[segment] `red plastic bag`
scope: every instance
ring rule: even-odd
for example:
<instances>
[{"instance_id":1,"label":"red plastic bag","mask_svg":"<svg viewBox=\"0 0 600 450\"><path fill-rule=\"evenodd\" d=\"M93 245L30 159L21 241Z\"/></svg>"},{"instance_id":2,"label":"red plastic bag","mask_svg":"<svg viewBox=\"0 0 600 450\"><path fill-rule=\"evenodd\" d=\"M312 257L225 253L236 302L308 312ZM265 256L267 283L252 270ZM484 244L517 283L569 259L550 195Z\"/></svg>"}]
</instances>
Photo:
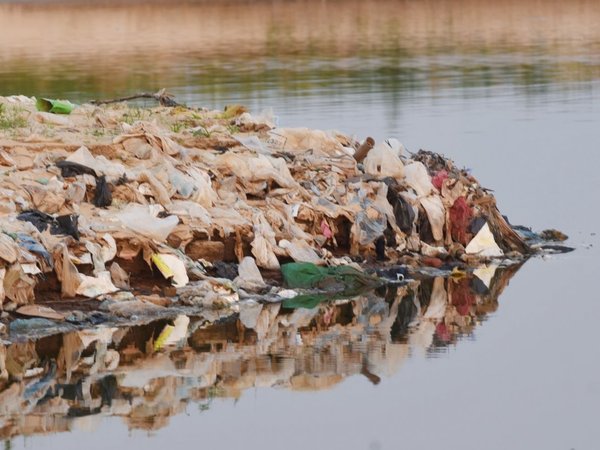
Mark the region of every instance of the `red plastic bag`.
<instances>
[{"instance_id":1,"label":"red plastic bag","mask_svg":"<svg viewBox=\"0 0 600 450\"><path fill-rule=\"evenodd\" d=\"M470 237L468 230L469 225L473 216L472 210L467 203L465 197L458 197L449 211L451 235L453 240L459 242L465 246L468 242Z\"/></svg>"},{"instance_id":2,"label":"red plastic bag","mask_svg":"<svg viewBox=\"0 0 600 450\"><path fill-rule=\"evenodd\" d=\"M448 172L445 170L441 170L435 174L432 179L432 184L440 191L441 191L443 183L447 178L448 180Z\"/></svg>"}]
</instances>

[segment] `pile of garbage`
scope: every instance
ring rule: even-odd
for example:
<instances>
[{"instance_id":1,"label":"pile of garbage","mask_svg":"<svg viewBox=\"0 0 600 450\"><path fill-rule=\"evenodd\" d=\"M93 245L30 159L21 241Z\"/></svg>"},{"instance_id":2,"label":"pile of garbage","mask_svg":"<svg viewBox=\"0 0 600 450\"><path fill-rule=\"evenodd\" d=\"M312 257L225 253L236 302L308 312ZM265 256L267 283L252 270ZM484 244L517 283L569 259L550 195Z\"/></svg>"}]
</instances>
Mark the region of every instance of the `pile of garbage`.
<instances>
[{"instance_id":1,"label":"pile of garbage","mask_svg":"<svg viewBox=\"0 0 600 450\"><path fill-rule=\"evenodd\" d=\"M364 376L366 381L377 384L396 373L407 359L443 352L482 325L498 307L499 297L519 266L501 268L490 264L464 276L431 277L405 285L389 285L353 299L321 304L312 309L287 307L279 303L240 302L239 313L216 321L205 312L194 316L181 314L170 320L157 320L147 324L118 327L108 324L92 329L78 330L27 341L0 345L0 440L19 436L99 428L106 417L118 417L131 429L155 430L167 426L171 417L189 410L188 405L197 404L202 410L209 409L215 398L239 399L247 389L274 387L299 391L330 389L352 376Z\"/></svg>"},{"instance_id":2,"label":"pile of garbage","mask_svg":"<svg viewBox=\"0 0 600 450\"><path fill-rule=\"evenodd\" d=\"M101 106L90 104L75 106L67 102L18 96L0 98L0 301L4 319L33 315L59 321L72 318L72 310L102 309L113 314L148 314L177 306L220 308L236 304L242 298L260 298L272 302L317 292L355 292L380 285L383 277L399 280L425 269L446 271L469 270L489 260L521 261L534 252L538 234L513 228L499 212L494 198L473 176L439 154L423 151L410 155L396 138L377 143L369 137L362 142L345 134L302 128L280 128L271 114L253 115L237 104L219 112L177 105L139 108L123 103Z\"/></svg>"}]
</instances>

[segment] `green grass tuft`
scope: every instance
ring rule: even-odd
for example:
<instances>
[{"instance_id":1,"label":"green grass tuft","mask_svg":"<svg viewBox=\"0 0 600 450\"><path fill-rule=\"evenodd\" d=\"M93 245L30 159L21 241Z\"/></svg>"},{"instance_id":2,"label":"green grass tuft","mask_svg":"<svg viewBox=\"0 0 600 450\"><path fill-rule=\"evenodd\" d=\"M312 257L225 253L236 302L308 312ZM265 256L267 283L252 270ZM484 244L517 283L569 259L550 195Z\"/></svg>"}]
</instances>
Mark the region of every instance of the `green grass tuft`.
<instances>
[{"instance_id":1,"label":"green grass tuft","mask_svg":"<svg viewBox=\"0 0 600 450\"><path fill-rule=\"evenodd\" d=\"M4 130L8 130L20 128L27 126L27 120L22 116L23 109L18 107L3 105L5 104L0 104L0 129Z\"/></svg>"}]
</instances>

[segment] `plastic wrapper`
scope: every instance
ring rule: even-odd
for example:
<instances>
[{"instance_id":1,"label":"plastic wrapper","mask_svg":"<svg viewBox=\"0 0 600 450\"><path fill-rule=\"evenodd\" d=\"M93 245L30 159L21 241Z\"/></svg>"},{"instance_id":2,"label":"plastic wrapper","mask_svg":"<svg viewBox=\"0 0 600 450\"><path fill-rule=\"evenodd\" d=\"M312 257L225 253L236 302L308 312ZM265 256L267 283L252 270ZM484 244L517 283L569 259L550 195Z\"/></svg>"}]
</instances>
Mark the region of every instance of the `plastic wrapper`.
<instances>
[{"instance_id":1,"label":"plastic wrapper","mask_svg":"<svg viewBox=\"0 0 600 450\"><path fill-rule=\"evenodd\" d=\"M164 242L175 227L179 221L177 217L173 215L162 218L156 217L146 206L132 204L115 216L127 228L146 237L150 238L159 242Z\"/></svg>"},{"instance_id":2,"label":"plastic wrapper","mask_svg":"<svg viewBox=\"0 0 600 450\"><path fill-rule=\"evenodd\" d=\"M393 149L386 143L380 143L370 150L364 161L364 166L365 172L371 175L381 177L392 177L401 180L404 178L404 166L399 157L398 152Z\"/></svg>"}]
</instances>

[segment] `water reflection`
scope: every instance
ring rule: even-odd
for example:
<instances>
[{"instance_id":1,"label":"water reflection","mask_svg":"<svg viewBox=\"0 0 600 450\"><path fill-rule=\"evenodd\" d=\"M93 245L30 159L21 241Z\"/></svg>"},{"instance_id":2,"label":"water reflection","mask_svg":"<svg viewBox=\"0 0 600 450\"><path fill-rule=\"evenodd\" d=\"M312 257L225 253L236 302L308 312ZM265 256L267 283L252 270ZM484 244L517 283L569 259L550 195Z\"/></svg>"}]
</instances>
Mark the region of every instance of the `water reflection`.
<instances>
[{"instance_id":1,"label":"water reflection","mask_svg":"<svg viewBox=\"0 0 600 450\"><path fill-rule=\"evenodd\" d=\"M244 304L237 315L210 324L202 317L192 317L188 326L173 330L171 336L182 330L180 341L163 347L165 328L170 322L162 320L145 325L120 328L105 327L50 336L35 341L19 342L0 346L1 391L0 396L0 440L17 436L61 432L76 429L95 429L106 416L120 416L131 429L153 430L166 426L171 416L184 412L189 403L208 410L214 397L238 398L246 388L270 386L299 390L329 389L352 375L361 374L374 384L397 372L405 360L413 355L435 356L468 335L497 308L500 295L519 267L489 267L479 268L473 275L450 278L428 278L402 286L388 286L376 292L350 300L325 303L314 309L283 309L280 304Z\"/></svg>"},{"instance_id":2,"label":"water reflection","mask_svg":"<svg viewBox=\"0 0 600 450\"><path fill-rule=\"evenodd\" d=\"M540 9L538 2L513 0L485 3L475 0L426 0L417 2L381 0L355 1L308 1L286 2L188 2L177 5L161 4L60 5L0 4L0 95L16 94L63 96L80 101L167 86L182 100L202 104L228 101L233 91L242 101L259 97L319 95L334 97L351 90L356 94L394 93L396 102L420 89L452 95L446 90L516 86L527 96L546 92L553 83L566 90L582 89L581 83L600 78L600 6L593 0L549 1Z\"/></svg>"}]
</instances>

